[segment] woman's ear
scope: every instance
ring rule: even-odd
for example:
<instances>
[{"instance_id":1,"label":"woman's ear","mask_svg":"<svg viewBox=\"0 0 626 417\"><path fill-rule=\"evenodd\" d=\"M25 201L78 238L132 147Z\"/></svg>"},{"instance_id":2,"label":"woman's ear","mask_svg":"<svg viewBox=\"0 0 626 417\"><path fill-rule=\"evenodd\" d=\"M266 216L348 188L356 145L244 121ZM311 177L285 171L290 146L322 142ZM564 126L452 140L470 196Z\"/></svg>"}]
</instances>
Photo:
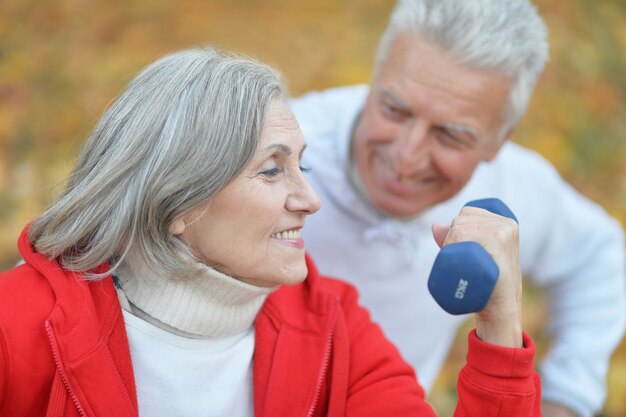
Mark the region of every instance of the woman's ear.
<instances>
[{"instance_id":1,"label":"woman's ear","mask_svg":"<svg viewBox=\"0 0 626 417\"><path fill-rule=\"evenodd\" d=\"M170 233L174 235L179 235L183 233L185 231L186 225L184 220L183 217L179 217L176 219L170 224L169 229Z\"/></svg>"}]
</instances>

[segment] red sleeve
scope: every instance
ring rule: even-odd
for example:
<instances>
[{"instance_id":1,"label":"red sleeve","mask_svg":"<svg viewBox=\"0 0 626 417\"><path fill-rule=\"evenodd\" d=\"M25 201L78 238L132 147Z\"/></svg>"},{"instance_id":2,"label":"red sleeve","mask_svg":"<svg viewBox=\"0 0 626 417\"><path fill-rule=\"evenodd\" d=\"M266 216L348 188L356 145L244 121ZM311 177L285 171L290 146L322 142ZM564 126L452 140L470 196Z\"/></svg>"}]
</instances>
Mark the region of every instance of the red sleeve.
<instances>
[{"instance_id":1,"label":"red sleeve","mask_svg":"<svg viewBox=\"0 0 626 417\"><path fill-rule=\"evenodd\" d=\"M424 391L418 383L412 367L403 360L399 352L384 335L380 327L372 321L367 310L357 304L357 291L350 286L344 284L340 290L340 295L344 319L337 323L338 327L345 327L345 332L337 328L336 338L342 333L348 335L349 357L349 380L347 390L346 416L364 417L368 416L421 417L435 417L434 411L424 398Z\"/></svg>"},{"instance_id":2,"label":"red sleeve","mask_svg":"<svg viewBox=\"0 0 626 417\"><path fill-rule=\"evenodd\" d=\"M328 280L333 292L340 297L344 319L337 322L334 349L349 345L345 366L349 375L347 394L346 416L361 417L373 416L416 417L433 417L437 415L424 398L424 391L419 385L412 367L404 361L395 346L387 339L378 325L373 323L367 310L358 305L357 292L352 286L336 281ZM467 362L458 377L458 387L459 399L454 417L540 417L541 390L539 377L534 368L535 344L527 334L523 334L524 348L506 348L481 341L473 331L469 336ZM347 335L348 340L341 340L342 335Z\"/></svg>"},{"instance_id":3,"label":"red sleeve","mask_svg":"<svg viewBox=\"0 0 626 417\"><path fill-rule=\"evenodd\" d=\"M540 379L534 368L535 343L527 334L523 334L523 348L508 348L494 345L481 341L474 330L468 335L469 341L466 366L460 372L457 385L459 400L454 417L541 417L541 392Z\"/></svg>"},{"instance_id":4,"label":"red sleeve","mask_svg":"<svg viewBox=\"0 0 626 417\"><path fill-rule=\"evenodd\" d=\"M5 343L4 332L3 328L0 327L0 410L2 410L4 400L6 397L6 388L8 377L7 373L8 371L7 355Z\"/></svg>"}]
</instances>

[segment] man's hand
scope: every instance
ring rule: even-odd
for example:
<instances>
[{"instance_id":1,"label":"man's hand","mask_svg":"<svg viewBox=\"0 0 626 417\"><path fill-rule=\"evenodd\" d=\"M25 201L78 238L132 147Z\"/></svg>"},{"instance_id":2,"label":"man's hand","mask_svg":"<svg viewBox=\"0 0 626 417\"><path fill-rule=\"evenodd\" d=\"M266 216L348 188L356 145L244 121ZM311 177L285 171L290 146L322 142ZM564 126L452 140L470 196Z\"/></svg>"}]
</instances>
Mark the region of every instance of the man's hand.
<instances>
[{"instance_id":1,"label":"man's hand","mask_svg":"<svg viewBox=\"0 0 626 417\"><path fill-rule=\"evenodd\" d=\"M548 402L542 402L542 417L578 417L578 415L568 408L562 405L554 403Z\"/></svg>"},{"instance_id":2,"label":"man's hand","mask_svg":"<svg viewBox=\"0 0 626 417\"><path fill-rule=\"evenodd\" d=\"M483 209L474 207L464 207L449 227L438 225L433 225L433 236L440 246L451 243L466 241L474 241L480 244L491 256L498 266L500 273L495 287L486 307L480 312L476 313L476 325L477 335L485 342L508 347L522 347L521 302L522 296L521 271L519 259L519 246L518 225L514 220L495 214Z\"/></svg>"}]
</instances>

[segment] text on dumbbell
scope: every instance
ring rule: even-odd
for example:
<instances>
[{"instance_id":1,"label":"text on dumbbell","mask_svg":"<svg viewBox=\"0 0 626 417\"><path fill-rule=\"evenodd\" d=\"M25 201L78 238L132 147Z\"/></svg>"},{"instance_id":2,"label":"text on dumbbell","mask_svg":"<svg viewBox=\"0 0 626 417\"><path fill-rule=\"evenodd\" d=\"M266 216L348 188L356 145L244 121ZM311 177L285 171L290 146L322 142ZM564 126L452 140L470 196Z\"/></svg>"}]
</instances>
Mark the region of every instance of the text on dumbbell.
<instances>
[{"instance_id":1,"label":"text on dumbbell","mask_svg":"<svg viewBox=\"0 0 626 417\"><path fill-rule=\"evenodd\" d=\"M455 293L455 298L459 299L463 299L468 285L468 281L463 279L460 279Z\"/></svg>"}]
</instances>

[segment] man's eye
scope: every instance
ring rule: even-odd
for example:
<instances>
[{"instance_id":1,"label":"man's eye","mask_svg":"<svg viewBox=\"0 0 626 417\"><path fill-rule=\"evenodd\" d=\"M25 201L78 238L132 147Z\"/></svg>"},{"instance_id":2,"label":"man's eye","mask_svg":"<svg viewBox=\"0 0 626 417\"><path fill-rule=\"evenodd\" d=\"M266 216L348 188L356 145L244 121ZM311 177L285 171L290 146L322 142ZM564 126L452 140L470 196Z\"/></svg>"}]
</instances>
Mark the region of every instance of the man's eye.
<instances>
[{"instance_id":1,"label":"man's eye","mask_svg":"<svg viewBox=\"0 0 626 417\"><path fill-rule=\"evenodd\" d=\"M466 143L458 137L445 129L438 129L437 136L442 144L449 146L453 146L460 147L466 146Z\"/></svg>"},{"instance_id":2,"label":"man's eye","mask_svg":"<svg viewBox=\"0 0 626 417\"><path fill-rule=\"evenodd\" d=\"M388 103L382 103L382 111L389 119L399 121L404 120L408 115L407 111L403 109Z\"/></svg>"},{"instance_id":3,"label":"man's eye","mask_svg":"<svg viewBox=\"0 0 626 417\"><path fill-rule=\"evenodd\" d=\"M387 112L395 114L400 113L400 109L397 108L392 105L385 103L383 105L384 108Z\"/></svg>"},{"instance_id":4,"label":"man's eye","mask_svg":"<svg viewBox=\"0 0 626 417\"><path fill-rule=\"evenodd\" d=\"M439 132L439 134L441 138L446 140L457 141L457 138L452 134L448 131L444 129L440 129Z\"/></svg>"}]
</instances>

